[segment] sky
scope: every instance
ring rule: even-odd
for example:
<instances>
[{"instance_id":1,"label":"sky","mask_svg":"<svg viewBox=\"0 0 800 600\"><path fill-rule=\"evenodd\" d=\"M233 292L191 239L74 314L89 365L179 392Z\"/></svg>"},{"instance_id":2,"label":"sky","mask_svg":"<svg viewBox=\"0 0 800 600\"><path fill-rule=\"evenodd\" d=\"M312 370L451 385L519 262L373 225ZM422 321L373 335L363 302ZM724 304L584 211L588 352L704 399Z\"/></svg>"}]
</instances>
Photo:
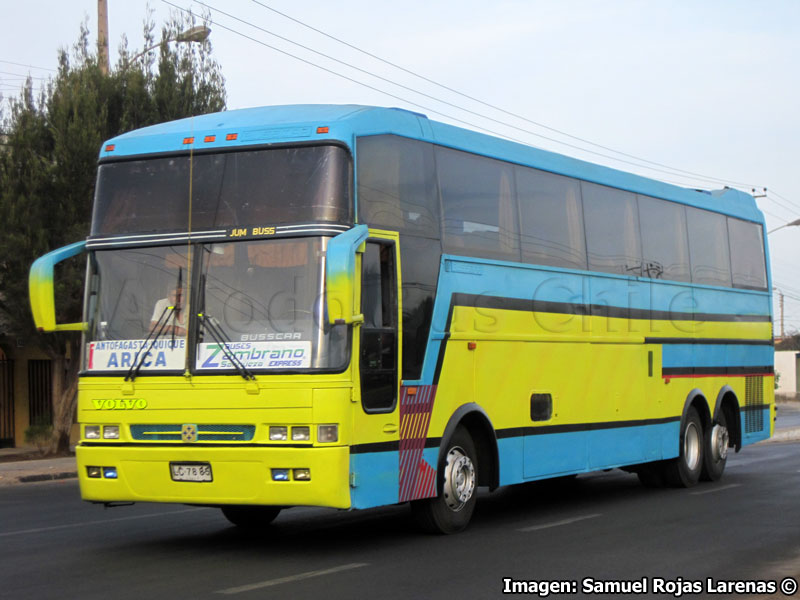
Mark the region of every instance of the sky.
<instances>
[{"instance_id":1,"label":"sky","mask_svg":"<svg viewBox=\"0 0 800 600\"><path fill-rule=\"evenodd\" d=\"M427 114L430 118L514 138L531 145L692 188L714 189L727 185L766 196L758 199L770 230L800 218L800 3L795 0L652 0L501 0L492 2L469 0L383 2L376 0L202 0L151 0L149 6L158 25L179 8L210 13L212 50L225 75L229 109L264 105L306 103L346 103L402 107ZM92 38L97 35L97 0L0 0L0 14L8 15L0 43L0 95L15 95L28 73L38 85L54 72L59 48L69 48L78 38L81 22L87 22ZM785 329L800 332L800 227L788 227L769 235L774 286L785 294ZM142 27L149 5L140 0L108 0L112 65L123 34L132 48L143 49ZM775 294L775 330L780 333L780 315ZM364 51L402 67L404 71L377 60ZM303 24L350 44L345 46Z\"/></svg>"}]
</instances>

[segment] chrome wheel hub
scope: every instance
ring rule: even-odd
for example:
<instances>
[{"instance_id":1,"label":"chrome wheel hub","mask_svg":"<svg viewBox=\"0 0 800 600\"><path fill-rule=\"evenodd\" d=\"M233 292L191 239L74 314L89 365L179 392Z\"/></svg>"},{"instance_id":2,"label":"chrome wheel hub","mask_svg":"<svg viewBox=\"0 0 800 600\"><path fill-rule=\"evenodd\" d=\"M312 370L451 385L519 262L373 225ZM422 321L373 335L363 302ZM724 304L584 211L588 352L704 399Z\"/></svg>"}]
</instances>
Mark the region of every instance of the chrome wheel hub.
<instances>
[{"instance_id":1,"label":"chrome wheel hub","mask_svg":"<svg viewBox=\"0 0 800 600\"><path fill-rule=\"evenodd\" d=\"M444 484L443 493L446 504L454 512L461 510L473 496L475 488L475 469L471 460L460 447L454 447L447 453L444 475Z\"/></svg>"},{"instance_id":2,"label":"chrome wheel hub","mask_svg":"<svg viewBox=\"0 0 800 600\"><path fill-rule=\"evenodd\" d=\"M701 441L700 432L697 426L694 422L690 422L686 429L684 439L684 459L688 468L693 471L698 467L700 459L700 453Z\"/></svg>"},{"instance_id":3,"label":"chrome wheel hub","mask_svg":"<svg viewBox=\"0 0 800 600\"><path fill-rule=\"evenodd\" d=\"M727 429L725 426L717 424L713 428L711 434L711 449L714 462L722 461L726 459L729 445L729 434Z\"/></svg>"}]
</instances>

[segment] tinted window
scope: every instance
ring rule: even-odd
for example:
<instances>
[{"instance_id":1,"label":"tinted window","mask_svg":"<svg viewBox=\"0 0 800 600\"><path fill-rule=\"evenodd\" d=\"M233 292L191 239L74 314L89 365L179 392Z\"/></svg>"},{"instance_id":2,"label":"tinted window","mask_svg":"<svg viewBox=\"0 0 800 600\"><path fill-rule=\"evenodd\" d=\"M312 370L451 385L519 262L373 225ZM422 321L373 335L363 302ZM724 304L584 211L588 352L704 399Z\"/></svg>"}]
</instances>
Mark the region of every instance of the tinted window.
<instances>
[{"instance_id":1,"label":"tinted window","mask_svg":"<svg viewBox=\"0 0 800 600\"><path fill-rule=\"evenodd\" d=\"M643 261L643 275L647 277L688 282L691 278L685 212L682 205L639 195L639 215L641 230Z\"/></svg>"},{"instance_id":2,"label":"tinted window","mask_svg":"<svg viewBox=\"0 0 800 600\"><path fill-rule=\"evenodd\" d=\"M639 226L637 214L636 198L634 194L598 185L582 182L581 186L584 206L584 218L586 226L586 238L589 268L591 270L628 275L641 275L642 271L641 249L639 237Z\"/></svg>"},{"instance_id":3,"label":"tinted window","mask_svg":"<svg viewBox=\"0 0 800 600\"><path fill-rule=\"evenodd\" d=\"M517 195L521 217L520 234L522 257L523 261L544 265L582 269L586 269L586 258L580 189L578 181L561 176L526 168L516 168Z\"/></svg>"},{"instance_id":4,"label":"tinted window","mask_svg":"<svg viewBox=\"0 0 800 600\"><path fill-rule=\"evenodd\" d=\"M444 215L443 226L445 250L449 252L494 258L505 258L519 261L516 209L514 202L513 172L511 166L498 161L476 156L467 153L436 147L436 157Z\"/></svg>"},{"instance_id":5,"label":"tinted window","mask_svg":"<svg viewBox=\"0 0 800 600\"><path fill-rule=\"evenodd\" d=\"M762 289L766 289L767 285L762 225L728 217L728 226L730 246L733 286L740 287Z\"/></svg>"},{"instance_id":6,"label":"tinted window","mask_svg":"<svg viewBox=\"0 0 800 600\"><path fill-rule=\"evenodd\" d=\"M349 156L345 149L332 146L275 149L168 157L106 163L99 168L92 227L92 235L132 232L186 231L189 226L189 205L192 207L191 226L193 230L240 226L324 221L346 223L351 222ZM193 199L189 203L189 190Z\"/></svg>"},{"instance_id":7,"label":"tinted window","mask_svg":"<svg viewBox=\"0 0 800 600\"><path fill-rule=\"evenodd\" d=\"M362 308L365 319L361 328L360 361L360 370L362 405L366 411L391 410L395 403L397 388L397 335L396 326L397 304L394 253L394 246L368 242L362 261Z\"/></svg>"},{"instance_id":8,"label":"tinted window","mask_svg":"<svg viewBox=\"0 0 800 600\"><path fill-rule=\"evenodd\" d=\"M389 135L361 138L357 141L359 221L375 227L439 238L439 210L433 159L433 150L430 144Z\"/></svg>"},{"instance_id":9,"label":"tinted window","mask_svg":"<svg viewBox=\"0 0 800 600\"><path fill-rule=\"evenodd\" d=\"M401 234L400 243L401 248L403 345L402 362L402 379L414 380L420 378L424 360L431 324L441 257L441 246L438 240L407 236Z\"/></svg>"},{"instance_id":10,"label":"tinted window","mask_svg":"<svg viewBox=\"0 0 800 600\"><path fill-rule=\"evenodd\" d=\"M731 278L726 216L690 207L686 207L693 283L712 285L731 286Z\"/></svg>"}]
</instances>

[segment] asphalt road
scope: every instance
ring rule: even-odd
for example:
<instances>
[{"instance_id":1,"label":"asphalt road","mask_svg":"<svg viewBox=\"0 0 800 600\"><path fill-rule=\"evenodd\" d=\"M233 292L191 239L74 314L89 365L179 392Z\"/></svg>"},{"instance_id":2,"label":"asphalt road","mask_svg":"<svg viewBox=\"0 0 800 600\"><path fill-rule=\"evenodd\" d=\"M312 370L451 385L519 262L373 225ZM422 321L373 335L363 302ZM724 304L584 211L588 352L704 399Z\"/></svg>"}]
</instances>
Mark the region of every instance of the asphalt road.
<instances>
[{"instance_id":1,"label":"asphalt road","mask_svg":"<svg viewBox=\"0 0 800 600\"><path fill-rule=\"evenodd\" d=\"M650 490L640 487L635 476L616 471L580 477L573 482L528 484L481 495L472 525L462 534L444 537L416 533L404 506L349 513L301 508L284 511L268 532L246 534L230 526L217 510L167 505L146 505L109 509L81 503L74 480L0 488L0 597L7 599L120 599L279 598L283 599L432 598L500 598L504 579L573 581L580 592L586 577L605 580L653 578L692 581L800 577L800 443L773 443L749 447L731 458L723 480L687 490ZM653 596L654 580L648 579L649 595Z\"/></svg>"}]
</instances>

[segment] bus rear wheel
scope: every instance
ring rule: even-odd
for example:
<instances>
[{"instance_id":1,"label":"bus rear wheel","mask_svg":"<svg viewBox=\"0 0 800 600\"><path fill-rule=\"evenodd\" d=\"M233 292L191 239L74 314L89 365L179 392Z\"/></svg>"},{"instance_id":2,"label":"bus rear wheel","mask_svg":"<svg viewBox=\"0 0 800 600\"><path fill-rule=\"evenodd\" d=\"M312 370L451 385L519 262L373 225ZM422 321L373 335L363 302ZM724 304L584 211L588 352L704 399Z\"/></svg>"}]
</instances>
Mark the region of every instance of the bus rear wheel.
<instances>
[{"instance_id":1,"label":"bus rear wheel","mask_svg":"<svg viewBox=\"0 0 800 600\"><path fill-rule=\"evenodd\" d=\"M690 407L681 425L680 446L679 456L665 463L664 473L667 483L674 487L691 487L697 484L703 469L705 444L702 423L695 407Z\"/></svg>"},{"instance_id":2,"label":"bus rear wheel","mask_svg":"<svg viewBox=\"0 0 800 600\"><path fill-rule=\"evenodd\" d=\"M442 484L437 497L412 502L412 512L419 525L428 532L444 534L456 533L466 528L474 511L477 495L478 467L474 443L468 432L462 427L458 427L447 445L447 449L440 460L437 479Z\"/></svg>"},{"instance_id":3,"label":"bus rear wheel","mask_svg":"<svg viewBox=\"0 0 800 600\"><path fill-rule=\"evenodd\" d=\"M281 507L271 506L229 505L220 507L223 514L230 522L238 527L245 529L260 529L269 525L277 517L281 510Z\"/></svg>"},{"instance_id":4,"label":"bus rear wheel","mask_svg":"<svg viewBox=\"0 0 800 600\"><path fill-rule=\"evenodd\" d=\"M725 414L724 410L720 410L716 422L705 434L703 469L701 477L706 481L717 481L722 477L726 465L728 449L730 441Z\"/></svg>"}]
</instances>

